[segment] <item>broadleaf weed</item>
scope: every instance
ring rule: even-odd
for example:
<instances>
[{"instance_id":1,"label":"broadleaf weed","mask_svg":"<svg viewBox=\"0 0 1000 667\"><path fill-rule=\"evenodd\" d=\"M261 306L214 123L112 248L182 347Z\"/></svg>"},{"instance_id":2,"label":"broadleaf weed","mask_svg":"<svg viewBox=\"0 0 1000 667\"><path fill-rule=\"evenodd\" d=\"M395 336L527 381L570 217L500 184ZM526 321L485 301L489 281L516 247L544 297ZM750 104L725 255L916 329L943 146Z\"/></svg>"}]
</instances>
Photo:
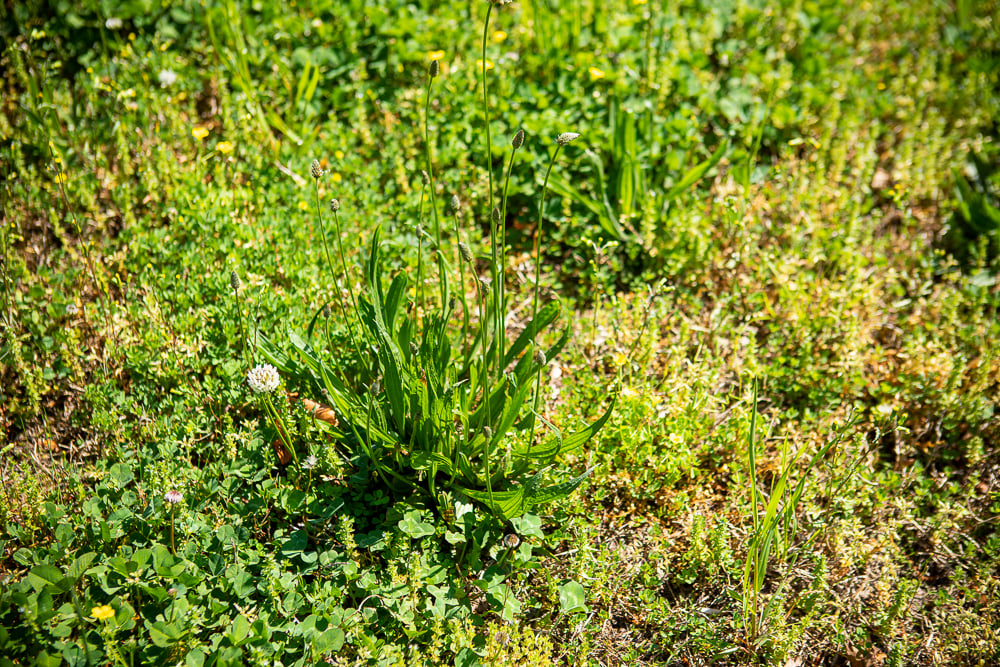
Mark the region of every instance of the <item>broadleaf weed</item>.
<instances>
[{"instance_id":1,"label":"broadleaf weed","mask_svg":"<svg viewBox=\"0 0 1000 667\"><path fill-rule=\"evenodd\" d=\"M316 160L312 164L323 249L335 285L345 279L350 295L348 301L337 299L361 374L350 378L332 352L314 335L288 337L296 356L288 357L278 342L260 334L252 341L264 358L297 386L326 401L337 414L339 425L333 428L345 459L352 462L360 453L385 487L397 499L416 493L433 503L453 493L481 502L499 519L510 520L535 506L566 496L581 483L590 471L564 482L547 483L547 472L559 456L575 451L598 432L610 416L610 406L596 422L566 437L541 415L541 372L568 340L567 328L547 350L542 347L542 333L558 319L558 300L543 306L539 297L545 203L548 181L561 149L580 135L564 131L556 139L541 188L534 251L534 281L531 314L523 333L510 342L505 327L508 312L503 221L515 151L525 142L523 130L515 133L500 206L495 206L489 104L485 59L491 3L488 8L483 43L483 110L489 191L487 202L490 248L483 258L474 256L464 228L463 204L457 194L452 196L453 244L457 299L451 295L443 226L438 218L428 118L432 83L441 72L436 60L429 66L424 104L424 189L418 209L418 272L412 300L407 273L400 272L386 285L381 228L371 230L361 294L353 294L339 224L336 228L340 266L336 268L328 248L319 191L323 171ZM424 285L422 222L424 192L429 192L434 236L431 247L438 271L436 291ZM262 406L298 466L300 460L268 392L262 395ZM476 309L465 298L469 289L467 267L471 270ZM489 280L476 275L480 260L489 262ZM539 421L552 433L536 443ZM460 325L451 325L452 317L460 317ZM332 206L335 222L340 205Z\"/></svg>"}]
</instances>

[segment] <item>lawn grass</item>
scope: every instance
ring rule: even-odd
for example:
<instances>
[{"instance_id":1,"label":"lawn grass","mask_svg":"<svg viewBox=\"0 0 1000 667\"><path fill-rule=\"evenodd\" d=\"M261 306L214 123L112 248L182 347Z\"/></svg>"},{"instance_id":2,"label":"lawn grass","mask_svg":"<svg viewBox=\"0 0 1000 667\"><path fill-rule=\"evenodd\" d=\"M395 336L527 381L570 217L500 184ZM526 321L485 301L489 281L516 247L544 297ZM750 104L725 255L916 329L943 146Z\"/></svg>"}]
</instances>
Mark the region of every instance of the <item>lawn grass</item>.
<instances>
[{"instance_id":1,"label":"lawn grass","mask_svg":"<svg viewBox=\"0 0 1000 667\"><path fill-rule=\"evenodd\" d=\"M459 197L461 233L480 272L489 267L491 204L480 78L487 2L441 7L426 3L96 3L17 3L0 9L3 289L0 352L0 665L32 664L877 665L994 664L1000 657L1000 468L998 274L1000 65L997 3L693 2L521 2L492 8L485 38L496 199L518 128L527 134L512 171L505 219L510 339L529 325L536 286L534 238L542 217L540 300L558 302L571 341L542 367L537 427L516 428L502 441L517 447L581 429L615 403L611 418L592 439L544 468L552 483L584 479L575 492L511 518L495 517L481 497L400 492L378 478L376 457L350 450L360 426L336 409L337 427L322 422L301 400L330 402L316 385L284 373L279 430L245 380L264 353L258 333L292 356L295 336L322 329L322 360L346 378L361 378L372 361L353 346L358 324L339 306L372 284L362 271L377 227L386 277L430 271L431 206L440 212L449 258L457 252L445 203ZM337 198L346 272L331 268L320 235L335 239L330 199ZM559 149L542 216L538 206L557 135L582 135Z\"/></svg>"}]
</instances>

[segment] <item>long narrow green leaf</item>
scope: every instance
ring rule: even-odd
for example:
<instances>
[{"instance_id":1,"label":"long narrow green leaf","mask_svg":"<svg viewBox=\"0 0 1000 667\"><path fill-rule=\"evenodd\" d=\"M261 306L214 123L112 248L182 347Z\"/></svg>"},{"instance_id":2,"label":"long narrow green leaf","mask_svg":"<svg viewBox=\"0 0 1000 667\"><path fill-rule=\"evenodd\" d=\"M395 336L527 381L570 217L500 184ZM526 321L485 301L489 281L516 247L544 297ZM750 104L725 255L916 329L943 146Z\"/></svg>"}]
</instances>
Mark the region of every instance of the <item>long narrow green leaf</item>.
<instances>
[{"instance_id":1,"label":"long narrow green leaf","mask_svg":"<svg viewBox=\"0 0 1000 667\"><path fill-rule=\"evenodd\" d=\"M544 305L539 311L537 315L525 328L506 352L504 358L503 367L506 368L516 357L522 353L535 338L537 332L543 330L559 317L561 310L561 302L557 300Z\"/></svg>"},{"instance_id":2,"label":"long narrow green leaf","mask_svg":"<svg viewBox=\"0 0 1000 667\"><path fill-rule=\"evenodd\" d=\"M719 163L724 155L728 151L729 145L728 141L720 145L711 156L688 171L681 180L672 187L664 196L665 201L669 203L688 188L703 177L707 171Z\"/></svg>"}]
</instances>

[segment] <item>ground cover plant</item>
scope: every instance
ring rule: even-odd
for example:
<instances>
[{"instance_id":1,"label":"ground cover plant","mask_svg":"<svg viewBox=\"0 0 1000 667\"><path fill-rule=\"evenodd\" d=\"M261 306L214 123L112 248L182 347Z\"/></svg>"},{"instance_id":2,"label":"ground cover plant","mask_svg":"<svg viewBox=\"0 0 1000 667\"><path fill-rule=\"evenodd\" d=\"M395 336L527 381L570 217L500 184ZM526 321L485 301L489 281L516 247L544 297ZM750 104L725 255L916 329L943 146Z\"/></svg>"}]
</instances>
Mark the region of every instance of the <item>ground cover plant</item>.
<instances>
[{"instance_id":1,"label":"ground cover plant","mask_svg":"<svg viewBox=\"0 0 1000 667\"><path fill-rule=\"evenodd\" d=\"M759 3L746 0L470 3L98 2L5 4L0 8L2 317L0 349L0 664L680 665L693 664L866 665L994 664L1000 656L1000 511L998 281L1000 53L997 3Z\"/></svg>"}]
</instances>

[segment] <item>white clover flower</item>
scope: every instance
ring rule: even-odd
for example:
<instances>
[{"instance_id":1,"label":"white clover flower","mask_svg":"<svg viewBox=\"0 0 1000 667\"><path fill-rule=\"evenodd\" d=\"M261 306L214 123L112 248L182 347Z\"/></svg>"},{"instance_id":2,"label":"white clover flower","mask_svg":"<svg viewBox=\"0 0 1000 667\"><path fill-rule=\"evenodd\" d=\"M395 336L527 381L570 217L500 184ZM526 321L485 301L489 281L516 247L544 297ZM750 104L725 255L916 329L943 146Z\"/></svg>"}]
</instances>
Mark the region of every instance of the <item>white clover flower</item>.
<instances>
[{"instance_id":1,"label":"white clover flower","mask_svg":"<svg viewBox=\"0 0 1000 667\"><path fill-rule=\"evenodd\" d=\"M247 375L247 381L251 389L256 393L269 393L275 391L278 387L280 379L277 369L268 364L260 364L249 371Z\"/></svg>"},{"instance_id":2,"label":"white clover flower","mask_svg":"<svg viewBox=\"0 0 1000 667\"><path fill-rule=\"evenodd\" d=\"M169 69L159 71L158 80L161 87L168 87L177 81L178 76L175 72Z\"/></svg>"},{"instance_id":3,"label":"white clover flower","mask_svg":"<svg viewBox=\"0 0 1000 667\"><path fill-rule=\"evenodd\" d=\"M310 455L302 462L301 467L307 470L314 468L318 462L316 455Z\"/></svg>"},{"instance_id":4,"label":"white clover flower","mask_svg":"<svg viewBox=\"0 0 1000 667\"><path fill-rule=\"evenodd\" d=\"M115 17L109 17L105 23L105 27L110 30L118 30L122 28L123 22L121 18Z\"/></svg>"},{"instance_id":5,"label":"white clover flower","mask_svg":"<svg viewBox=\"0 0 1000 667\"><path fill-rule=\"evenodd\" d=\"M165 501L171 505L179 503L183 500L183 495L180 491L176 490L171 490L166 493L164 497Z\"/></svg>"}]
</instances>

